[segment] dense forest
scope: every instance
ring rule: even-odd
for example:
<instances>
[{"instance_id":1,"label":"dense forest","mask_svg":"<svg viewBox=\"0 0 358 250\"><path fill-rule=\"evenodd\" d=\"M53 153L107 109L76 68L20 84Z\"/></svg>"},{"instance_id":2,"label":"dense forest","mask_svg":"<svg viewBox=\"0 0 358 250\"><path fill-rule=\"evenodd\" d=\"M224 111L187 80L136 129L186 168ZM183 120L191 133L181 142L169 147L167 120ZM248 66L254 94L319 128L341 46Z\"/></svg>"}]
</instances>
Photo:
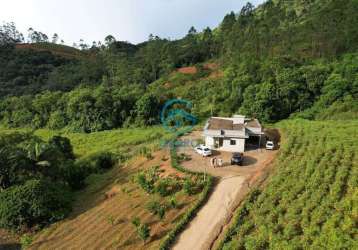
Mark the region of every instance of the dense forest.
<instances>
[{"instance_id":1,"label":"dense forest","mask_svg":"<svg viewBox=\"0 0 358 250\"><path fill-rule=\"evenodd\" d=\"M94 42L91 46L81 41L78 50L56 43L59 37L56 33L50 43L47 35L30 28L27 43L12 23L3 25L1 29L0 83L2 96L0 118L3 125L10 127L27 127L39 128L46 127L54 129L66 128L76 131L90 132L126 126L144 126L158 123L160 108L166 100L175 97L185 98L193 101L195 115L203 119L213 113L217 115L230 115L238 112L272 122L292 116L299 116L310 119L318 117L321 112L335 103L338 110L351 105L356 115L357 106L356 102L358 81L356 76L358 69L357 43L358 5L356 1L314 1L268 1L256 8L248 2L240 12L227 14L218 28L213 30L207 28L199 33L193 26L184 38L172 41L151 35L147 41L136 45L116 40L112 35L107 36L104 43ZM210 77L205 65L208 61L220 66L218 77ZM175 70L186 66L196 66L198 70L194 75L186 75Z\"/></svg>"},{"instance_id":2,"label":"dense forest","mask_svg":"<svg viewBox=\"0 0 358 250\"><path fill-rule=\"evenodd\" d=\"M192 26L186 36L177 40L164 39L151 34L147 41L139 44L132 44L109 35L102 42L93 42L90 46L82 40L72 47L64 45L56 33L52 37L30 28L26 39L16 28L15 24L7 23L0 26L0 126L7 128L40 128L89 133L117 128L150 126L160 123L159 114L164 103L173 98L182 98L193 102L192 113L202 121L212 115L228 116L237 113L257 118L268 123L290 118L319 119L358 119L358 0L269 0L256 8L248 2L240 11L227 14L217 28L198 31ZM113 156L105 153L93 156L87 163L75 158L70 141L63 137L55 137L45 141L30 134L0 136L0 159L4 167L0 168L0 227L15 229L45 224L63 218L71 208L71 193L83 187L83 181L89 174L102 171L113 166ZM261 245L252 238L246 242L238 240L234 245ZM264 198L272 194L266 193L260 199L260 204L268 203ZM257 211L265 213L260 207L254 207ZM249 223L249 232L254 236ZM256 218L261 223L263 218Z\"/></svg>"}]
</instances>

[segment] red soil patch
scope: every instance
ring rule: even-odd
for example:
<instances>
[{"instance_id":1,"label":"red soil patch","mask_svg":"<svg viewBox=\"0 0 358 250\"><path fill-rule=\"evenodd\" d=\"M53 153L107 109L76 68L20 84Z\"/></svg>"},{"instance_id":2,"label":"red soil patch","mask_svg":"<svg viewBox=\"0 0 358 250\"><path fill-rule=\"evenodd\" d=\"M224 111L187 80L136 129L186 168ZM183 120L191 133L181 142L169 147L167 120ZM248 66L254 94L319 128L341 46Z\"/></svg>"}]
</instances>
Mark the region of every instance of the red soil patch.
<instances>
[{"instance_id":1,"label":"red soil patch","mask_svg":"<svg viewBox=\"0 0 358 250\"><path fill-rule=\"evenodd\" d=\"M31 49L34 47L30 44L16 44L15 47L17 49Z\"/></svg>"},{"instance_id":2,"label":"red soil patch","mask_svg":"<svg viewBox=\"0 0 358 250\"><path fill-rule=\"evenodd\" d=\"M196 74L198 71L196 67L194 66L190 66L192 67L183 67L178 69L177 71L183 74Z\"/></svg>"},{"instance_id":3,"label":"red soil patch","mask_svg":"<svg viewBox=\"0 0 358 250\"><path fill-rule=\"evenodd\" d=\"M168 152L165 150L160 150L162 151L155 152L153 155L154 158L150 161L151 165L147 164L147 166L155 166L155 165L159 166L159 167L161 171L160 176L161 177L165 178L166 177L175 177L182 178L185 176L184 173L178 171L171 166L171 161L169 156L169 152Z\"/></svg>"},{"instance_id":4,"label":"red soil patch","mask_svg":"<svg viewBox=\"0 0 358 250\"><path fill-rule=\"evenodd\" d=\"M203 67L204 69L213 70L217 70L219 67L219 65L215 63L207 63L206 64L205 63Z\"/></svg>"}]
</instances>

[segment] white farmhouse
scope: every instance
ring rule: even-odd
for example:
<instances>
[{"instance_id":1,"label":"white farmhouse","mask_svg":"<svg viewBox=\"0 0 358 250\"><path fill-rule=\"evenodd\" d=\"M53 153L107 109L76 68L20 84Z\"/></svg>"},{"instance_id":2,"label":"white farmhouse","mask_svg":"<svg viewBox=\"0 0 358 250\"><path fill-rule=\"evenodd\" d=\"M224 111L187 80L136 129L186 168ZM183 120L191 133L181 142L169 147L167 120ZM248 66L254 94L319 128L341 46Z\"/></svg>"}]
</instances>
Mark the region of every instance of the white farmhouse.
<instances>
[{"instance_id":1,"label":"white farmhouse","mask_svg":"<svg viewBox=\"0 0 358 250\"><path fill-rule=\"evenodd\" d=\"M204 128L205 145L213 149L224 151L237 152L245 152L245 143L248 141L254 142L258 146L261 142L261 137L264 133L262 131L262 127L257 119L249 119L242 115L235 115L231 118L221 117L213 117L208 120Z\"/></svg>"}]
</instances>

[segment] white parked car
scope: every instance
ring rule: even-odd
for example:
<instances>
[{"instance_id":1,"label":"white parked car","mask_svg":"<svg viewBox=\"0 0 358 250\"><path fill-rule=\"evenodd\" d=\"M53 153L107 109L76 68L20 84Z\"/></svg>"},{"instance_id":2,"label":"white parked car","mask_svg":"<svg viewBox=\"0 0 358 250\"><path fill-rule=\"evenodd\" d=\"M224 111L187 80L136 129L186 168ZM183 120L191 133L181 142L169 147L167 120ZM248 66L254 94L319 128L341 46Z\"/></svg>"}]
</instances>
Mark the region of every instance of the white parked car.
<instances>
[{"instance_id":1,"label":"white parked car","mask_svg":"<svg viewBox=\"0 0 358 250\"><path fill-rule=\"evenodd\" d=\"M266 144L266 149L269 150L273 150L275 147L274 143L272 142L274 141L267 141Z\"/></svg>"},{"instance_id":2,"label":"white parked car","mask_svg":"<svg viewBox=\"0 0 358 250\"><path fill-rule=\"evenodd\" d=\"M203 156L208 156L212 155L212 152L210 148L206 146L201 144L201 145L196 146L194 149L197 153Z\"/></svg>"}]
</instances>

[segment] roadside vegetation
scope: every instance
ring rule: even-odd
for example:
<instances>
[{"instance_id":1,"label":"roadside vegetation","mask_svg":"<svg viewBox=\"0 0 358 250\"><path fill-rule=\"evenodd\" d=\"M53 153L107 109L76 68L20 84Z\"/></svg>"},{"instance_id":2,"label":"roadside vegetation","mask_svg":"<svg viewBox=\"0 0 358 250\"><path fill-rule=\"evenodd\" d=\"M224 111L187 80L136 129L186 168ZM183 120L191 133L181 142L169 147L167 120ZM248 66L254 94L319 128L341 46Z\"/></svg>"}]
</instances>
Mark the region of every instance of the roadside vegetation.
<instances>
[{"instance_id":1,"label":"roadside vegetation","mask_svg":"<svg viewBox=\"0 0 358 250\"><path fill-rule=\"evenodd\" d=\"M358 124L357 120L345 121L316 121L292 120L278 123L277 125L283 133L283 141L280 154L275 164L275 170L268 183L263 190L254 192L238 210L234 225L227 233L225 240L221 245L220 249L296 249L304 248L325 249L357 249L358 173L358 137L356 132Z\"/></svg>"}]
</instances>

